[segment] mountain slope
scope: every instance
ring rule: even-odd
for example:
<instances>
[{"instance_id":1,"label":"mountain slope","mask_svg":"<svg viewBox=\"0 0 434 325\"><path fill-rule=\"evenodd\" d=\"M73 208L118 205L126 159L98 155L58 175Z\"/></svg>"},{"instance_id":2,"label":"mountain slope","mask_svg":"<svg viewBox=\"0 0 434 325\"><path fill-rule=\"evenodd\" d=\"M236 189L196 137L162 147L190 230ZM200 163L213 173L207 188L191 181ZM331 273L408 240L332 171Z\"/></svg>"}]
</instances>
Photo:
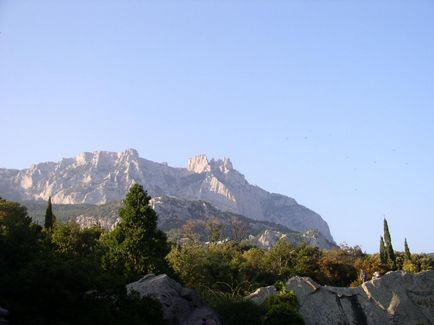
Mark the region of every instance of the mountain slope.
<instances>
[{"instance_id":1,"label":"mountain slope","mask_svg":"<svg viewBox=\"0 0 434 325\"><path fill-rule=\"evenodd\" d=\"M184 238L183 227L188 224L193 227L195 233L200 241L208 241L208 236L206 230L206 223L212 220L221 224L221 239L228 238L233 238L233 228L232 223L234 219L237 224L243 239L247 239L252 244L265 248L271 248L278 240L283 238L296 245L304 242L312 246L316 246L322 249L329 249L336 246L321 234L314 231L296 232L282 225L275 224L271 222L254 220L234 213L221 211L206 201L194 201L179 199L173 197L163 196L151 198L150 204L158 215L158 228L168 233L171 241L180 241ZM98 225L108 230L112 229L119 217L119 210L122 206L122 201L114 201L101 205L79 204L72 205L54 204L53 211L60 222L75 221L84 228ZM43 201L26 201L22 203L27 207L29 215L39 224L43 224L47 203Z\"/></svg>"},{"instance_id":2,"label":"mountain slope","mask_svg":"<svg viewBox=\"0 0 434 325\"><path fill-rule=\"evenodd\" d=\"M0 169L0 196L17 200L47 200L51 195L53 203L74 204L101 204L122 199L132 184L136 182L141 183L151 196L162 196L167 195L182 199L195 201L202 200L210 203L219 209L246 216L253 219L273 222L301 232L312 229L322 233L327 240L333 242L327 223L316 213L299 204L293 199L283 195L268 192L256 186L249 184L243 175L234 169L229 159L209 161L205 155L197 156L189 160L187 168L174 168L167 165L140 158L136 150L130 149L120 153L100 151L80 154L74 158L66 158L57 163L51 162L41 163L22 170Z\"/></svg>"}]
</instances>

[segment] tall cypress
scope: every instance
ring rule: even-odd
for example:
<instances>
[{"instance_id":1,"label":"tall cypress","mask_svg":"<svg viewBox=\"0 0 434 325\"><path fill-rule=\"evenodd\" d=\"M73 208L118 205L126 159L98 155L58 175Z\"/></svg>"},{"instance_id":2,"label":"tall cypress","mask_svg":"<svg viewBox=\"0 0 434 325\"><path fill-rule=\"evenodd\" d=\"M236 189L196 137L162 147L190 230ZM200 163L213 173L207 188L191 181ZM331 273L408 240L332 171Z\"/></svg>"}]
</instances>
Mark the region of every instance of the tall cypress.
<instances>
[{"instance_id":1,"label":"tall cypress","mask_svg":"<svg viewBox=\"0 0 434 325\"><path fill-rule=\"evenodd\" d=\"M51 195L48 200L48 204L45 215L45 221L44 225L45 229L49 230L52 229L53 226L55 221L55 217L52 211Z\"/></svg>"},{"instance_id":2,"label":"tall cypress","mask_svg":"<svg viewBox=\"0 0 434 325\"><path fill-rule=\"evenodd\" d=\"M411 261L411 255L408 245L406 238L405 237L404 248L404 261Z\"/></svg>"},{"instance_id":3,"label":"tall cypress","mask_svg":"<svg viewBox=\"0 0 434 325\"><path fill-rule=\"evenodd\" d=\"M383 237L381 235L380 240L380 248L379 252L380 256L380 260L381 264L386 265L387 263L387 254L385 246Z\"/></svg>"},{"instance_id":4,"label":"tall cypress","mask_svg":"<svg viewBox=\"0 0 434 325\"><path fill-rule=\"evenodd\" d=\"M387 222L387 221L384 217L384 238L387 256L387 261L389 266L391 270L396 270L396 257L393 248L390 234Z\"/></svg>"}]
</instances>

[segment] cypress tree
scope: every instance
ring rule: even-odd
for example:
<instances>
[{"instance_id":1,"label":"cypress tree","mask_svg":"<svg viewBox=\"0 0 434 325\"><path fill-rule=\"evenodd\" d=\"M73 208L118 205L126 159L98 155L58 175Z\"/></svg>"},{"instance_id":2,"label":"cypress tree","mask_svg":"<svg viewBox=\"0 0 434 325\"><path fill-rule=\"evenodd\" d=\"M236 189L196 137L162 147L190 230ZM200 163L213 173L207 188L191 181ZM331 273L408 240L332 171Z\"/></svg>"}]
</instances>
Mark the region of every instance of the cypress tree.
<instances>
[{"instance_id":1,"label":"cypress tree","mask_svg":"<svg viewBox=\"0 0 434 325\"><path fill-rule=\"evenodd\" d=\"M140 184L134 184L130 189L123 201L123 206L119 212L120 220L114 230L107 234L103 240L106 245L107 251L103 259L103 267L109 270L123 274L131 280L140 275L144 275L148 273L165 273L169 270L165 257L170 251L166 235L162 231L157 228L158 217L156 213L149 204L150 198Z\"/></svg>"},{"instance_id":2,"label":"cypress tree","mask_svg":"<svg viewBox=\"0 0 434 325\"><path fill-rule=\"evenodd\" d=\"M404 248L404 261L411 261L411 255L408 245L406 238L405 237Z\"/></svg>"},{"instance_id":3,"label":"cypress tree","mask_svg":"<svg viewBox=\"0 0 434 325\"><path fill-rule=\"evenodd\" d=\"M389 266L391 270L396 270L396 257L393 248L390 234L387 221L384 217L384 238L387 256L387 261Z\"/></svg>"},{"instance_id":4,"label":"cypress tree","mask_svg":"<svg viewBox=\"0 0 434 325\"><path fill-rule=\"evenodd\" d=\"M55 221L55 216L52 211L51 195L48 200L48 204L45 215L45 221L44 225L45 229L49 230L52 229L53 226Z\"/></svg>"},{"instance_id":5,"label":"cypress tree","mask_svg":"<svg viewBox=\"0 0 434 325\"><path fill-rule=\"evenodd\" d=\"M383 237L381 235L380 240L380 248L379 252L380 256L380 260L381 264L386 265L387 263L387 254L385 246Z\"/></svg>"}]
</instances>

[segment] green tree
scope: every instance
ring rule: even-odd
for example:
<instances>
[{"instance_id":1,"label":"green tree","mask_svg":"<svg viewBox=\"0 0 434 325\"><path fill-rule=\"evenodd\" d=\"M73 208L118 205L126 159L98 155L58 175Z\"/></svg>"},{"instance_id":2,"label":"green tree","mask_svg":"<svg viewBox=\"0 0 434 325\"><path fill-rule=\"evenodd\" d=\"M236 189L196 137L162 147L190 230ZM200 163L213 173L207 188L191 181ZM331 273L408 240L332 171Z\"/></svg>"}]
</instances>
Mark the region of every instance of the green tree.
<instances>
[{"instance_id":1,"label":"green tree","mask_svg":"<svg viewBox=\"0 0 434 325\"><path fill-rule=\"evenodd\" d=\"M405 237L404 246L404 255L402 268L405 272L410 273L416 273L417 271L417 266L413 263L412 258L408 245L406 238Z\"/></svg>"},{"instance_id":2,"label":"green tree","mask_svg":"<svg viewBox=\"0 0 434 325\"><path fill-rule=\"evenodd\" d=\"M266 266L266 270L276 275L280 279L282 280L291 276L295 275L293 271L294 266L295 262L295 257L296 247L291 244L285 239L279 239L276 243L264 256L264 262Z\"/></svg>"},{"instance_id":3,"label":"green tree","mask_svg":"<svg viewBox=\"0 0 434 325\"><path fill-rule=\"evenodd\" d=\"M387 256L387 262L391 270L396 270L396 258L395 253L393 248L390 234L387 221L384 217L384 238Z\"/></svg>"},{"instance_id":4,"label":"green tree","mask_svg":"<svg viewBox=\"0 0 434 325\"><path fill-rule=\"evenodd\" d=\"M385 245L383 237L381 235L380 240L380 247L379 252L380 260L381 264L386 265L387 265L387 254Z\"/></svg>"},{"instance_id":5,"label":"green tree","mask_svg":"<svg viewBox=\"0 0 434 325\"><path fill-rule=\"evenodd\" d=\"M31 218L27 215L27 211L26 207L22 206L18 203L6 200L0 198L0 274L4 274L10 272L15 272L15 270L27 262L30 257L36 253L38 240L41 228L39 226L32 224Z\"/></svg>"},{"instance_id":6,"label":"green tree","mask_svg":"<svg viewBox=\"0 0 434 325\"><path fill-rule=\"evenodd\" d=\"M52 211L52 208L51 195L48 200L48 204L45 215L45 220L44 225L45 229L50 230L51 230L55 222L56 218Z\"/></svg>"},{"instance_id":7,"label":"green tree","mask_svg":"<svg viewBox=\"0 0 434 325\"><path fill-rule=\"evenodd\" d=\"M80 229L79 224L73 221L71 221L64 224L56 223L53 227L51 235L51 242L53 245L54 251L60 254L65 255L88 256L96 251L98 240L103 232L103 229L98 227L93 227L84 229Z\"/></svg>"},{"instance_id":8,"label":"green tree","mask_svg":"<svg viewBox=\"0 0 434 325\"><path fill-rule=\"evenodd\" d=\"M120 220L114 230L102 238L107 251L102 260L103 267L108 270L120 272L130 279L149 273L162 273L168 271L168 267L165 261L165 257L169 251L169 247L166 236L163 232L157 229L157 214L149 204L150 198L144 190L142 186L138 184L134 184L130 189L123 201L123 207L119 211Z\"/></svg>"},{"instance_id":9,"label":"green tree","mask_svg":"<svg viewBox=\"0 0 434 325\"><path fill-rule=\"evenodd\" d=\"M218 241L220 239L221 235L222 224L215 218L211 218L206 221L205 226L205 232L206 232L208 236L208 240L213 243Z\"/></svg>"},{"instance_id":10,"label":"green tree","mask_svg":"<svg viewBox=\"0 0 434 325\"><path fill-rule=\"evenodd\" d=\"M411 255L408 245L406 238L405 237L404 246L404 260L406 261L410 261L411 259Z\"/></svg>"},{"instance_id":11,"label":"green tree","mask_svg":"<svg viewBox=\"0 0 434 325\"><path fill-rule=\"evenodd\" d=\"M332 249L324 253L320 261L320 269L325 279L325 284L337 286L349 286L353 282L357 280L358 276L358 271L354 265L355 257L351 251L347 251L342 249Z\"/></svg>"}]
</instances>

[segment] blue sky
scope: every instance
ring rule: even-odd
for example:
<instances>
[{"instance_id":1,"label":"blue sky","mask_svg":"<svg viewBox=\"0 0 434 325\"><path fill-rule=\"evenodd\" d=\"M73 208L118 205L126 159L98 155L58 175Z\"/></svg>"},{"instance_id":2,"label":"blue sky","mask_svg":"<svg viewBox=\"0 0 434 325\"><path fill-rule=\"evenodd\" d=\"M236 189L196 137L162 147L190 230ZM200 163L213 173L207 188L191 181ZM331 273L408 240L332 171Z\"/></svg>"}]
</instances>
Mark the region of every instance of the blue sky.
<instances>
[{"instance_id":1,"label":"blue sky","mask_svg":"<svg viewBox=\"0 0 434 325\"><path fill-rule=\"evenodd\" d=\"M250 182L270 191L288 195L317 212L326 220L336 241L360 246L369 253L377 250L385 216L388 220L395 249L402 250L405 236L412 251L433 251L434 207L434 1L100 1L0 1L0 104L2 143L0 147L0 168L27 168L33 163L71 157L83 151L137 149L142 157L183 167L190 156L203 153L215 158L230 157L234 165Z\"/></svg>"}]
</instances>

